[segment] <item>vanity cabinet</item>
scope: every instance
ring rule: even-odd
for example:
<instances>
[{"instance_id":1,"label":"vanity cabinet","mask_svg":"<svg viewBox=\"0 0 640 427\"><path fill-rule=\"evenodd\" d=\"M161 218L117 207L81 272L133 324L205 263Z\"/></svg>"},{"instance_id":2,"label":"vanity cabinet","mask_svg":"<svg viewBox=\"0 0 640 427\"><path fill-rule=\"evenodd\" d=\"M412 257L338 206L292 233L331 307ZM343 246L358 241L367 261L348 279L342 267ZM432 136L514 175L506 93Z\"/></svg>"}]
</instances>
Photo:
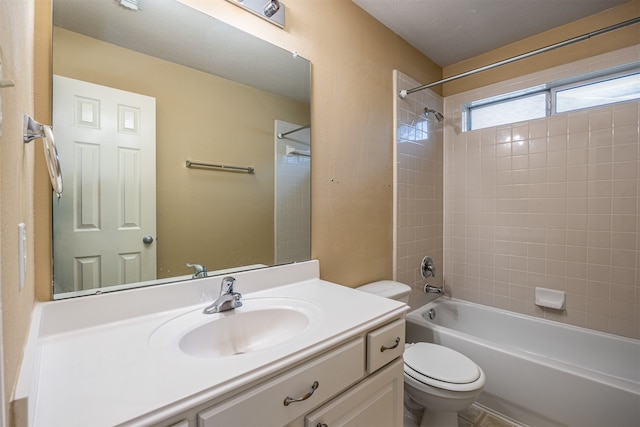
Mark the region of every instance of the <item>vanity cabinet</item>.
<instances>
[{"instance_id":1,"label":"vanity cabinet","mask_svg":"<svg viewBox=\"0 0 640 427\"><path fill-rule=\"evenodd\" d=\"M12 405L15 410L16 427L47 426L157 427L266 426L291 427L358 424L389 427L402 425L402 354L404 349L406 304L320 280L318 261L309 261L233 274L242 285L244 306L230 313L211 316L202 314L203 299L219 289L219 279L212 277L188 281L177 286L154 286L130 292L117 292L39 304L34 307L29 335ZM206 326L209 335L190 347L184 345L184 338ZM221 352L233 349L232 355L201 353L212 346L220 346ZM256 346L241 351L248 339ZM260 329L247 322L260 322Z\"/></svg>"},{"instance_id":2,"label":"vanity cabinet","mask_svg":"<svg viewBox=\"0 0 640 427\"><path fill-rule=\"evenodd\" d=\"M301 426L314 427L345 425L391 426L402 425L403 372L401 356L404 348L405 319L399 319L359 336L309 361L243 392L210 407L197 410L191 427Z\"/></svg>"}]
</instances>

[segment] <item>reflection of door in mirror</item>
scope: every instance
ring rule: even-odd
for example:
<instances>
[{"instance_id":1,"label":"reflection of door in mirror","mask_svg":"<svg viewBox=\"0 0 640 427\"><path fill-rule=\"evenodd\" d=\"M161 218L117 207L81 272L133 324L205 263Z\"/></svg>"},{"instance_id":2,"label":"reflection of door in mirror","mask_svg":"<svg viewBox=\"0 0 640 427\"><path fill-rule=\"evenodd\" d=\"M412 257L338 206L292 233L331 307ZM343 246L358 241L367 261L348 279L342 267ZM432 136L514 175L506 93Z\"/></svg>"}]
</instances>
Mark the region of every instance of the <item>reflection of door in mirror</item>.
<instances>
[{"instance_id":1,"label":"reflection of door in mirror","mask_svg":"<svg viewBox=\"0 0 640 427\"><path fill-rule=\"evenodd\" d=\"M155 145L155 98L55 75L53 82L53 122L56 132L64 177L68 189L60 200L53 200L54 222L54 293L59 294L156 279L156 246L153 240L156 230L155 178L156 174Z\"/></svg>"}]
</instances>

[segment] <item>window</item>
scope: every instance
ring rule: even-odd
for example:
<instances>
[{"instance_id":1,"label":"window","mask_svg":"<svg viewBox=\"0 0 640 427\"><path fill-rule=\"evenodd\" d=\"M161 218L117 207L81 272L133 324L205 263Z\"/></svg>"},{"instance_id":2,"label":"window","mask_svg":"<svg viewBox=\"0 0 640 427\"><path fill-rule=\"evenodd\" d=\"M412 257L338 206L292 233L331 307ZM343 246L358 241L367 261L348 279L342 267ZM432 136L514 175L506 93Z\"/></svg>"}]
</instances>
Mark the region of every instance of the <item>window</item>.
<instances>
[{"instance_id":1,"label":"window","mask_svg":"<svg viewBox=\"0 0 640 427\"><path fill-rule=\"evenodd\" d=\"M636 62L625 67L625 71L616 70L617 73L610 70L559 82L552 83L529 89L471 103L463 106L464 117L466 121L464 128L469 131L494 126L545 117L554 114L563 113L575 110L631 100L640 99L640 71Z\"/></svg>"},{"instance_id":2,"label":"window","mask_svg":"<svg viewBox=\"0 0 640 427\"><path fill-rule=\"evenodd\" d=\"M588 83L578 86L574 86L558 88L552 92L555 93L556 113L560 113L574 110L636 99L640 98L640 73L608 79L607 80Z\"/></svg>"},{"instance_id":3,"label":"window","mask_svg":"<svg viewBox=\"0 0 640 427\"><path fill-rule=\"evenodd\" d=\"M528 95L502 101L495 102L470 108L470 130L483 128L521 121L544 117L547 115L547 93L537 93L539 94Z\"/></svg>"}]
</instances>

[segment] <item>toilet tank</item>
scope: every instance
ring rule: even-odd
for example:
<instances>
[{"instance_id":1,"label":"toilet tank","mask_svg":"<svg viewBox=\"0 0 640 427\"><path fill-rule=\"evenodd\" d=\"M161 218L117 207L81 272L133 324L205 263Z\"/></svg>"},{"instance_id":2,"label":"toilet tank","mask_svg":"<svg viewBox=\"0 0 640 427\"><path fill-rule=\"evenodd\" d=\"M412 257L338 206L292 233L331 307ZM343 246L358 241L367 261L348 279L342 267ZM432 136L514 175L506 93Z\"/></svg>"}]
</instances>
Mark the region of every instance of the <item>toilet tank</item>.
<instances>
[{"instance_id":1,"label":"toilet tank","mask_svg":"<svg viewBox=\"0 0 640 427\"><path fill-rule=\"evenodd\" d=\"M407 285L396 281L384 280L367 284L356 288L359 290L406 303L408 304L411 288Z\"/></svg>"}]
</instances>

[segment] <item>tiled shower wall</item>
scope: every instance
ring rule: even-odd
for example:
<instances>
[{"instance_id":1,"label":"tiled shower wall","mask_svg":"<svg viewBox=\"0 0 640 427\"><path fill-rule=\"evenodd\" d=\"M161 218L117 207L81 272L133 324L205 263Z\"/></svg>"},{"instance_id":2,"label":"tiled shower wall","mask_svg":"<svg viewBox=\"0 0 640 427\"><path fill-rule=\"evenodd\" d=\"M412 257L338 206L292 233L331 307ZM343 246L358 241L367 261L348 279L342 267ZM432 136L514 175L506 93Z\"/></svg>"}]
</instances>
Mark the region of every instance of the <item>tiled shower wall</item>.
<instances>
[{"instance_id":1,"label":"tiled shower wall","mask_svg":"<svg viewBox=\"0 0 640 427\"><path fill-rule=\"evenodd\" d=\"M443 253L443 123L438 123L432 113L427 117L423 114L426 107L443 112L443 99L429 89L411 95L404 100L395 95L394 111L396 115L395 139L396 143L394 172L396 181L394 193L394 279L412 286L410 305L415 308L426 303L429 299L422 291L425 282L420 273L420 265L423 257L428 255L433 259L436 269L436 277L428 280L429 284L442 286ZM394 95L403 89L410 89L421 84L396 70L394 74Z\"/></svg>"},{"instance_id":2,"label":"tiled shower wall","mask_svg":"<svg viewBox=\"0 0 640 427\"><path fill-rule=\"evenodd\" d=\"M639 60L639 46L623 50L446 98L444 206L444 273L447 290L453 297L629 337L640 338L640 132L639 102L633 101L557 115L548 118L467 132L460 132L461 114L460 107L463 103L606 67ZM542 309L534 304L534 287L543 287L566 291L566 310Z\"/></svg>"}]
</instances>

